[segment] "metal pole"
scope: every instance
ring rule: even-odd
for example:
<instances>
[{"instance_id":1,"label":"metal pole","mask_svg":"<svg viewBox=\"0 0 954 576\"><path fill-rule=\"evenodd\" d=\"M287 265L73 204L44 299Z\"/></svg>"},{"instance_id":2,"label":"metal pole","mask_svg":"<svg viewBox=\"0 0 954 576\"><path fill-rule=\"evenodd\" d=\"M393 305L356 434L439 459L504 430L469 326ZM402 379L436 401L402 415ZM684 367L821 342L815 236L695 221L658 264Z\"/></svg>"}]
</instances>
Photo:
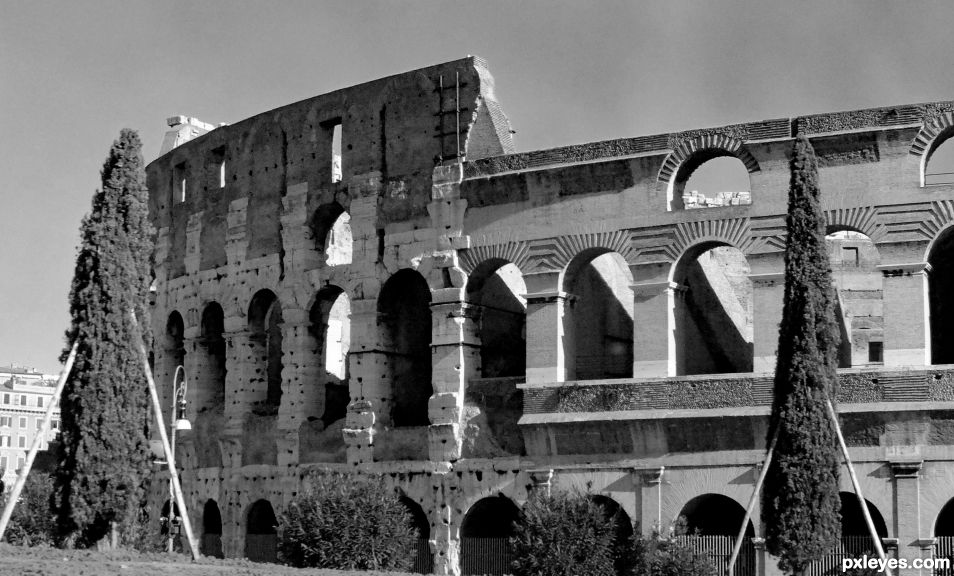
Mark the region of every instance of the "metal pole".
<instances>
[{"instance_id":1,"label":"metal pole","mask_svg":"<svg viewBox=\"0 0 954 576\"><path fill-rule=\"evenodd\" d=\"M734 570L736 561L738 557L749 521L763 484L774 453L774 449L779 435L779 426L776 426L767 451L766 457L747 507L745 514L728 563L728 576L734 576Z\"/></svg>"},{"instance_id":2,"label":"metal pole","mask_svg":"<svg viewBox=\"0 0 954 576\"><path fill-rule=\"evenodd\" d=\"M77 355L78 343L74 341L65 364L61 372L40 428L34 437L25 464L21 469L9 498L4 507L0 521L0 541L2 541L4 534L12 515L13 510L23 488L28 474L31 469L40 445L45 437L56 405L59 399Z\"/></svg>"},{"instance_id":3,"label":"metal pole","mask_svg":"<svg viewBox=\"0 0 954 576\"><path fill-rule=\"evenodd\" d=\"M886 563L887 559L881 541L880 536L878 535L869 512L850 458L847 446L842 434L837 416L830 398L826 398L828 414L832 421L848 470L855 492L871 537L880 560L885 564L885 574L888 576L892 574Z\"/></svg>"},{"instance_id":4,"label":"metal pole","mask_svg":"<svg viewBox=\"0 0 954 576\"><path fill-rule=\"evenodd\" d=\"M171 468L175 470L176 425L177 389L177 380L179 371L182 367L180 364L176 369L173 379L171 401L172 406L170 418L170 443L171 451L169 455L171 462ZM169 509L167 543L167 552L174 552L174 538L173 527L176 516L175 511L176 507L175 500L175 494L171 480L169 486Z\"/></svg>"},{"instance_id":5,"label":"metal pole","mask_svg":"<svg viewBox=\"0 0 954 576\"><path fill-rule=\"evenodd\" d=\"M170 456L171 450L157 391L148 360L148 355L141 334L137 330L136 337L136 342L139 348L153 406L156 416L161 440L169 469L172 484L192 553L193 558L197 560L201 557L197 541L193 533L190 518L186 507L184 498L173 461ZM129 314L134 327L139 327L134 311L130 310Z\"/></svg>"}]
</instances>

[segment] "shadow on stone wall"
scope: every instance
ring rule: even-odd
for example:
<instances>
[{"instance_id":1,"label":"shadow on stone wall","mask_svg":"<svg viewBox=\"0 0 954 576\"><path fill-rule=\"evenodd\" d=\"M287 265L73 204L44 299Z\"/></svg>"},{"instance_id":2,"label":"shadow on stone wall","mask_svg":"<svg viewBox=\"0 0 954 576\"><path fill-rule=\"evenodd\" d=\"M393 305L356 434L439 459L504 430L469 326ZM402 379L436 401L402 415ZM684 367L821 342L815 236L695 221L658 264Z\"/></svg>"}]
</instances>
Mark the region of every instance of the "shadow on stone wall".
<instances>
[{"instance_id":1,"label":"shadow on stone wall","mask_svg":"<svg viewBox=\"0 0 954 576\"><path fill-rule=\"evenodd\" d=\"M192 440L195 450L196 464L198 468L218 467L223 465L219 441L224 428L225 421L224 412L224 406L220 404L211 409L202 411L196 417L192 433Z\"/></svg>"},{"instance_id":2,"label":"shadow on stone wall","mask_svg":"<svg viewBox=\"0 0 954 576\"><path fill-rule=\"evenodd\" d=\"M259 415L252 413L248 416L244 426L243 441L244 451L242 461L243 465L276 465L278 449L276 441L278 415Z\"/></svg>"},{"instance_id":3,"label":"shadow on stone wall","mask_svg":"<svg viewBox=\"0 0 954 576\"><path fill-rule=\"evenodd\" d=\"M304 422L299 429L299 463L318 463L322 462L337 463L346 463L346 447L343 437L344 419L339 419L326 428L322 420L317 419Z\"/></svg>"}]
</instances>

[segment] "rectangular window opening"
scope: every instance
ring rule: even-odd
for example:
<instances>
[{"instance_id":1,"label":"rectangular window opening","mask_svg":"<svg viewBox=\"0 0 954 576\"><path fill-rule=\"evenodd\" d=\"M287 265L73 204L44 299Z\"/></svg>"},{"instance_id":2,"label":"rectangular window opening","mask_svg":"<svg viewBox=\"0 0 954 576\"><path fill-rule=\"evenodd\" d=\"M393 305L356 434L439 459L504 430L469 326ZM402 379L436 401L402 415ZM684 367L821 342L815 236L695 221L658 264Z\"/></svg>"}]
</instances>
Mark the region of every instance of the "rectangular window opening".
<instances>
[{"instance_id":1,"label":"rectangular window opening","mask_svg":"<svg viewBox=\"0 0 954 576\"><path fill-rule=\"evenodd\" d=\"M858 247L843 247L843 261L845 265L854 267L858 267L860 264L860 258L859 251Z\"/></svg>"},{"instance_id":2,"label":"rectangular window opening","mask_svg":"<svg viewBox=\"0 0 954 576\"><path fill-rule=\"evenodd\" d=\"M187 183L186 172L186 163L180 163L173 168L173 203L180 203L185 202L186 198Z\"/></svg>"},{"instance_id":3,"label":"rectangular window opening","mask_svg":"<svg viewBox=\"0 0 954 576\"><path fill-rule=\"evenodd\" d=\"M226 187L226 165L225 156L226 150L225 146L221 146L211 151L212 156L211 161L212 167L215 171L215 176L217 179L219 189Z\"/></svg>"},{"instance_id":4,"label":"rectangular window opening","mask_svg":"<svg viewBox=\"0 0 954 576\"><path fill-rule=\"evenodd\" d=\"M343 175L342 136L342 122L340 118L336 118L325 123L324 127L326 131L330 131L331 147L330 167L331 169L331 182L336 183L341 182Z\"/></svg>"},{"instance_id":5,"label":"rectangular window opening","mask_svg":"<svg viewBox=\"0 0 954 576\"><path fill-rule=\"evenodd\" d=\"M883 363L883 342L877 341L869 341L868 346L868 359L870 363Z\"/></svg>"}]
</instances>

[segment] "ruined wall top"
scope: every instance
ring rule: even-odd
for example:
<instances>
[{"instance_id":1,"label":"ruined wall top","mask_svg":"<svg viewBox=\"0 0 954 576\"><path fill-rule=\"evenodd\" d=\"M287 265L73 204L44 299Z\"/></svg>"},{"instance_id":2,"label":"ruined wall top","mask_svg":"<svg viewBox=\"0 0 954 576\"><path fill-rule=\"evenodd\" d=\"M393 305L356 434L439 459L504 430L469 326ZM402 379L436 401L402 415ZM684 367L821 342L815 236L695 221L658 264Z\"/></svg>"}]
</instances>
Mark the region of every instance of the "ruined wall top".
<instances>
[{"instance_id":1,"label":"ruined wall top","mask_svg":"<svg viewBox=\"0 0 954 576\"><path fill-rule=\"evenodd\" d=\"M273 196L277 201L287 186L308 182L310 196L344 186L352 176L378 172L389 190L381 209L386 220L402 220L426 216L431 173L436 163L511 153L514 149L509 124L495 100L492 77L483 58L469 57L383 78L283 106L227 126L215 127L182 121L173 129L175 142L164 143L162 155L147 166L151 207L157 226L168 226L181 215L201 211L226 212L229 201L245 197ZM189 129L188 138L180 138L178 128Z\"/></svg>"}]
</instances>

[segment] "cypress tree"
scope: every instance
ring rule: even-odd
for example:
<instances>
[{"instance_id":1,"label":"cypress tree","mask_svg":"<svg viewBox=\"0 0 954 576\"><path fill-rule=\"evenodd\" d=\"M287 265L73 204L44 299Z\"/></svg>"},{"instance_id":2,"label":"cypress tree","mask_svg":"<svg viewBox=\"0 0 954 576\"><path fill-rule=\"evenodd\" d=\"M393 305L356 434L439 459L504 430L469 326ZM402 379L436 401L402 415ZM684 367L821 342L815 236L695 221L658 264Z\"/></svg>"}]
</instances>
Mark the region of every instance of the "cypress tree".
<instances>
[{"instance_id":1,"label":"cypress tree","mask_svg":"<svg viewBox=\"0 0 954 576\"><path fill-rule=\"evenodd\" d=\"M775 453L765 480L762 516L766 529L766 548L778 558L781 569L793 574L803 573L811 563L836 545L840 534L839 449L834 428L827 412L826 399L834 400L837 384L837 349L840 337L835 315L835 297L825 239L826 227L824 215L820 206L815 153L807 137L800 135L795 140L791 169L786 241L784 306L780 332L769 438L778 429Z\"/></svg>"},{"instance_id":2,"label":"cypress tree","mask_svg":"<svg viewBox=\"0 0 954 576\"><path fill-rule=\"evenodd\" d=\"M81 546L97 543L114 528L132 519L139 509L149 471L148 439L150 408L143 363L135 344L136 336L128 312L134 310L144 331L149 329L148 303L153 245L152 230L148 220L148 201L140 139L136 132L125 128L112 146L101 173L102 187L93 195L92 210L81 222L81 240L70 296L71 327L67 331L67 344L78 342L78 351L72 374L65 387L61 403L62 439L58 451L53 502L59 537ZM148 345L151 335L144 334Z\"/></svg>"}]
</instances>

